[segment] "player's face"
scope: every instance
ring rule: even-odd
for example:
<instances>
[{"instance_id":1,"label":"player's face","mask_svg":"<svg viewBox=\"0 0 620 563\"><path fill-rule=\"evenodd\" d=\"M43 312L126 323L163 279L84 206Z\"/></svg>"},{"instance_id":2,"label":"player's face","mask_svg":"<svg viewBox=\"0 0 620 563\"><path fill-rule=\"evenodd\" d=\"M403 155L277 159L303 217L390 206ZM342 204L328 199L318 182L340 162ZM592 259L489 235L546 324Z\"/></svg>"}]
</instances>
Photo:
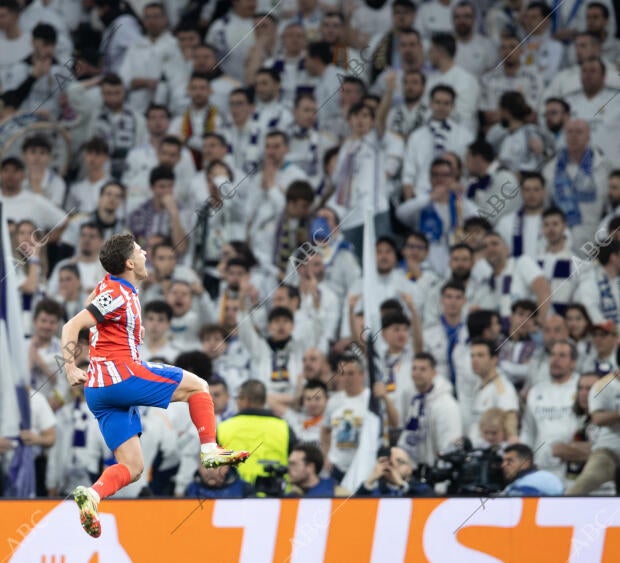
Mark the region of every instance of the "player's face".
<instances>
[{"instance_id":1,"label":"player's face","mask_svg":"<svg viewBox=\"0 0 620 563\"><path fill-rule=\"evenodd\" d=\"M327 16L324 17L320 27L322 39L331 44L335 44L340 42L343 29L343 25L338 17Z\"/></svg>"},{"instance_id":2,"label":"player's face","mask_svg":"<svg viewBox=\"0 0 620 563\"><path fill-rule=\"evenodd\" d=\"M342 382L343 388L347 394L352 395L360 393L364 387L364 372L360 368L356 362L348 362L341 364L340 368L342 373Z\"/></svg>"},{"instance_id":3,"label":"player's face","mask_svg":"<svg viewBox=\"0 0 620 563\"><path fill-rule=\"evenodd\" d=\"M125 92L123 85L103 84L101 90L104 104L113 111L121 110L124 102Z\"/></svg>"},{"instance_id":4,"label":"player's face","mask_svg":"<svg viewBox=\"0 0 620 563\"><path fill-rule=\"evenodd\" d=\"M268 137L265 142L265 160L269 160L278 166L282 165L284 158L288 152L288 147L281 136L274 136L272 137Z\"/></svg>"},{"instance_id":5,"label":"player's face","mask_svg":"<svg viewBox=\"0 0 620 563\"><path fill-rule=\"evenodd\" d=\"M190 287L184 283L175 283L170 289L166 300L173 310L174 316L179 317L185 314L190 310L192 303L192 295Z\"/></svg>"},{"instance_id":6,"label":"player's face","mask_svg":"<svg viewBox=\"0 0 620 563\"><path fill-rule=\"evenodd\" d=\"M571 357L571 349L569 345L565 343L558 343L553 346L550 361L550 374L552 378L560 378L570 374L574 370L575 362Z\"/></svg>"},{"instance_id":7,"label":"player's face","mask_svg":"<svg viewBox=\"0 0 620 563\"><path fill-rule=\"evenodd\" d=\"M488 236L484 238L484 248L486 260L493 266L506 258L506 250L507 248L500 236Z\"/></svg>"},{"instance_id":8,"label":"player's face","mask_svg":"<svg viewBox=\"0 0 620 563\"><path fill-rule=\"evenodd\" d=\"M274 80L272 76L266 73L261 73L256 77L255 88L256 95L259 100L265 103L267 103L275 99L278 93L280 87L279 83Z\"/></svg>"},{"instance_id":9,"label":"player's face","mask_svg":"<svg viewBox=\"0 0 620 563\"><path fill-rule=\"evenodd\" d=\"M24 152L24 160L27 168L46 168L49 164L51 160L51 153L46 149L42 147L32 147Z\"/></svg>"},{"instance_id":10,"label":"player's face","mask_svg":"<svg viewBox=\"0 0 620 563\"><path fill-rule=\"evenodd\" d=\"M412 367L412 378L416 387L419 392L426 392L430 387L434 377L435 371L428 360L414 360Z\"/></svg>"},{"instance_id":11,"label":"player's face","mask_svg":"<svg viewBox=\"0 0 620 563\"><path fill-rule=\"evenodd\" d=\"M566 313L566 322L570 337L576 340L580 340L584 335L588 327L588 322L582 313L577 309L569 309Z\"/></svg>"},{"instance_id":12,"label":"player's face","mask_svg":"<svg viewBox=\"0 0 620 563\"><path fill-rule=\"evenodd\" d=\"M180 161L181 155L181 151L180 147L175 144L169 143L161 143L159 147L158 154L158 159L160 164L169 166L174 167Z\"/></svg>"},{"instance_id":13,"label":"player's face","mask_svg":"<svg viewBox=\"0 0 620 563\"><path fill-rule=\"evenodd\" d=\"M518 472L528 468L530 464L521 459L517 456L516 452L509 452L504 455L502 463L502 468L504 476L507 481L511 481L517 476Z\"/></svg>"},{"instance_id":14,"label":"player's face","mask_svg":"<svg viewBox=\"0 0 620 563\"><path fill-rule=\"evenodd\" d=\"M160 109L153 109L148 113L147 120L147 128L150 134L156 136L160 136L166 133L169 127L170 121L166 112Z\"/></svg>"},{"instance_id":15,"label":"player's face","mask_svg":"<svg viewBox=\"0 0 620 563\"><path fill-rule=\"evenodd\" d=\"M588 399L590 390L595 383L599 379L597 375L582 375L579 380L578 386L577 397L577 401L579 405L584 411L588 412Z\"/></svg>"},{"instance_id":16,"label":"player's face","mask_svg":"<svg viewBox=\"0 0 620 563\"><path fill-rule=\"evenodd\" d=\"M221 487L224 483L227 475L229 471L229 466L222 466L215 468L211 469L207 469L199 465L199 472L202 479L207 486L211 488L217 488Z\"/></svg>"},{"instance_id":17,"label":"player's face","mask_svg":"<svg viewBox=\"0 0 620 563\"><path fill-rule=\"evenodd\" d=\"M147 337L158 340L163 337L170 327L170 323L167 317L164 313L148 312L145 317L144 324Z\"/></svg>"},{"instance_id":18,"label":"player's face","mask_svg":"<svg viewBox=\"0 0 620 563\"><path fill-rule=\"evenodd\" d=\"M246 269L241 266L237 265L232 265L227 268L226 273L226 281L229 289L233 291L238 291L240 286L241 282L248 273Z\"/></svg>"},{"instance_id":19,"label":"player's face","mask_svg":"<svg viewBox=\"0 0 620 563\"><path fill-rule=\"evenodd\" d=\"M511 334L525 335L529 334L535 330L535 324L536 314L525 308L517 307L515 311L510 314L510 330Z\"/></svg>"},{"instance_id":20,"label":"player's face","mask_svg":"<svg viewBox=\"0 0 620 563\"><path fill-rule=\"evenodd\" d=\"M487 346L483 345L475 345L471 347L470 355L471 357L472 371L479 376L485 376L489 373L493 366L494 360L491 356Z\"/></svg>"},{"instance_id":21,"label":"player's face","mask_svg":"<svg viewBox=\"0 0 620 563\"><path fill-rule=\"evenodd\" d=\"M462 279L470 273L473 266L472 254L465 249L455 249L450 255L449 267L453 274L458 278Z\"/></svg>"},{"instance_id":22,"label":"player's face","mask_svg":"<svg viewBox=\"0 0 620 563\"><path fill-rule=\"evenodd\" d=\"M223 336L220 332L214 332L207 335L203 338L202 343L203 352L212 360L217 358L225 352L226 348L226 343Z\"/></svg>"},{"instance_id":23,"label":"player's face","mask_svg":"<svg viewBox=\"0 0 620 563\"><path fill-rule=\"evenodd\" d=\"M317 109L317 105L314 100L307 98L302 98L299 102L294 111L295 122L302 127L307 128L312 128L316 121Z\"/></svg>"},{"instance_id":24,"label":"player's face","mask_svg":"<svg viewBox=\"0 0 620 563\"><path fill-rule=\"evenodd\" d=\"M218 414L222 413L224 411L229 400L229 394L225 388L222 384L217 384L209 386L209 391L211 395L213 400L215 413Z\"/></svg>"},{"instance_id":25,"label":"player's face","mask_svg":"<svg viewBox=\"0 0 620 563\"><path fill-rule=\"evenodd\" d=\"M564 233L566 228L566 224L560 215L551 215L543 219L543 235L550 243L554 244L560 242L564 237Z\"/></svg>"},{"instance_id":26,"label":"player's face","mask_svg":"<svg viewBox=\"0 0 620 563\"><path fill-rule=\"evenodd\" d=\"M309 469L305 459L305 454L301 451L293 451L290 455L288 461L288 471L291 484L302 484L309 478Z\"/></svg>"},{"instance_id":27,"label":"player's face","mask_svg":"<svg viewBox=\"0 0 620 563\"><path fill-rule=\"evenodd\" d=\"M421 263L425 260L428 253L427 249L423 241L411 235L406 242L402 249L402 254L406 261L412 261L417 263Z\"/></svg>"},{"instance_id":28,"label":"player's face","mask_svg":"<svg viewBox=\"0 0 620 563\"><path fill-rule=\"evenodd\" d=\"M222 144L217 138L213 137L209 137L204 140L202 150L202 156L204 161L209 162L216 160L221 160L225 157L227 153L227 149L226 145ZM227 171L224 175L228 175Z\"/></svg>"},{"instance_id":29,"label":"player's face","mask_svg":"<svg viewBox=\"0 0 620 563\"><path fill-rule=\"evenodd\" d=\"M393 324L383 330L383 338L390 347L397 350L403 350L407 343L409 338L409 329L407 325L403 324Z\"/></svg>"},{"instance_id":30,"label":"player's face","mask_svg":"<svg viewBox=\"0 0 620 563\"><path fill-rule=\"evenodd\" d=\"M49 314L45 312L41 312L34 321L33 325L35 334L37 338L48 342L53 336L57 334L59 326L59 320L57 316Z\"/></svg>"},{"instance_id":31,"label":"player's face","mask_svg":"<svg viewBox=\"0 0 620 563\"><path fill-rule=\"evenodd\" d=\"M153 266L158 276L166 278L171 277L176 265L176 256L173 249L169 247L164 246L157 248L152 260Z\"/></svg>"},{"instance_id":32,"label":"player's face","mask_svg":"<svg viewBox=\"0 0 620 563\"><path fill-rule=\"evenodd\" d=\"M21 169L11 164L6 164L0 171L0 184L2 185L3 191L13 193L19 190L24 178L24 171Z\"/></svg>"},{"instance_id":33,"label":"player's face","mask_svg":"<svg viewBox=\"0 0 620 563\"><path fill-rule=\"evenodd\" d=\"M403 96L407 102L415 102L420 99L420 98L424 92L424 84L419 74L408 74L403 77Z\"/></svg>"},{"instance_id":34,"label":"player's face","mask_svg":"<svg viewBox=\"0 0 620 563\"><path fill-rule=\"evenodd\" d=\"M278 341L282 341L288 339L291 335L293 331L294 325L288 318L284 317L276 318L269 322L268 328L269 334L273 340Z\"/></svg>"},{"instance_id":35,"label":"player's face","mask_svg":"<svg viewBox=\"0 0 620 563\"><path fill-rule=\"evenodd\" d=\"M381 274L389 273L396 265L397 257L391 245L386 243L379 243L376 247L376 260L378 272Z\"/></svg>"},{"instance_id":36,"label":"player's face","mask_svg":"<svg viewBox=\"0 0 620 563\"><path fill-rule=\"evenodd\" d=\"M132 256L132 260L134 264L134 272L139 281L147 278L148 274L146 266L146 259L147 253L136 243L134 243L134 252Z\"/></svg>"},{"instance_id":37,"label":"player's face","mask_svg":"<svg viewBox=\"0 0 620 563\"><path fill-rule=\"evenodd\" d=\"M194 106L200 108L206 106L209 101L209 97L211 92L209 83L205 80L196 78L192 80L191 79L188 90L189 96Z\"/></svg>"},{"instance_id":38,"label":"player's face","mask_svg":"<svg viewBox=\"0 0 620 563\"><path fill-rule=\"evenodd\" d=\"M306 351L303 357L303 374L305 379L309 380L317 378L320 376L322 369L322 360L321 353L315 349L311 349Z\"/></svg>"},{"instance_id":39,"label":"player's face","mask_svg":"<svg viewBox=\"0 0 620 563\"><path fill-rule=\"evenodd\" d=\"M500 424L490 423L480 424L480 430L482 438L487 442L490 446L499 445L505 440L505 434Z\"/></svg>"},{"instance_id":40,"label":"player's face","mask_svg":"<svg viewBox=\"0 0 620 563\"><path fill-rule=\"evenodd\" d=\"M449 316L460 315L460 314L465 303L465 297L464 292L456 289L446 289L441 296L441 303L444 313Z\"/></svg>"},{"instance_id":41,"label":"player's face","mask_svg":"<svg viewBox=\"0 0 620 563\"><path fill-rule=\"evenodd\" d=\"M324 413L327 402L327 398L325 392L321 389L308 389L303 391L302 399L303 409L307 416L313 417L320 416Z\"/></svg>"},{"instance_id":42,"label":"player's face","mask_svg":"<svg viewBox=\"0 0 620 563\"><path fill-rule=\"evenodd\" d=\"M59 293L62 298L66 300L73 300L77 298L81 287L80 280L74 273L68 270L64 270L59 273Z\"/></svg>"},{"instance_id":43,"label":"player's face","mask_svg":"<svg viewBox=\"0 0 620 563\"><path fill-rule=\"evenodd\" d=\"M431 100L431 105L432 117L437 120L443 121L449 117L453 109L454 100L451 95L446 92L440 91L435 93Z\"/></svg>"},{"instance_id":44,"label":"player's face","mask_svg":"<svg viewBox=\"0 0 620 563\"><path fill-rule=\"evenodd\" d=\"M543 326L543 342L546 348L550 350L554 343L568 338L569 336L565 321L561 316L553 316L546 320Z\"/></svg>"}]
</instances>

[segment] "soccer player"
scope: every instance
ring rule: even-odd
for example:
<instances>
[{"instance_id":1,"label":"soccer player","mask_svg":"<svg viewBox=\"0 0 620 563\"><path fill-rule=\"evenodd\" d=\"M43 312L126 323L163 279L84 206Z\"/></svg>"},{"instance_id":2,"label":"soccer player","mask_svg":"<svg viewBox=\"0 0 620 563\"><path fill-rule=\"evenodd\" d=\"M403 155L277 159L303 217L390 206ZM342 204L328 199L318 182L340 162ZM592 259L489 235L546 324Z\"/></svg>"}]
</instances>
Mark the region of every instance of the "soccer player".
<instances>
[{"instance_id":1,"label":"soccer player","mask_svg":"<svg viewBox=\"0 0 620 563\"><path fill-rule=\"evenodd\" d=\"M93 537L100 537L101 528L98 512L99 502L140 477L143 470L143 459L139 438L142 428L137 406L150 406L166 408L170 402L183 401L188 402L190 416L198 431L201 444L200 455L202 465L207 468L236 464L245 460L250 454L246 451L223 450L216 444L216 425L213 402L206 383L194 374L170 365L141 361L138 349L143 337L137 283L147 277L146 252L135 241L131 234L113 236L104 243L99 256L102 265L108 273L87 299L86 307L63 327L62 342L66 373L71 386L84 384L86 402L98 421L103 437L118 463L107 468L92 487L78 486L73 493L79 508L82 527ZM90 348L90 363L87 373L77 367L73 356L79 331L86 328L91 329Z\"/></svg>"}]
</instances>

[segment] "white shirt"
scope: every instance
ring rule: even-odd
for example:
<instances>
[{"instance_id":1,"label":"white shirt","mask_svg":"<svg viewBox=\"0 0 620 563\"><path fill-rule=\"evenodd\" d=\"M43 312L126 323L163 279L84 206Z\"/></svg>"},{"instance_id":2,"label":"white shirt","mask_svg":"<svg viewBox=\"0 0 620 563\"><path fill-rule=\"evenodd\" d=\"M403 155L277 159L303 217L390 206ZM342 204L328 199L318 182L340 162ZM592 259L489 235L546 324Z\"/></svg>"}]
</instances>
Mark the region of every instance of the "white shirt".
<instances>
[{"instance_id":1,"label":"white shirt","mask_svg":"<svg viewBox=\"0 0 620 563\"><path fill-rule=\"evenodd\" d=\"M56 206L62 209L64 200L66 188L66 185L63 179L50 168L47 168L44 173L41 184L42 190L41 195L44 197ZM32 191L29 181L27 176L26 176L22 185L22 189L25 190Z\"/></svg>"},{"instance_id":2,"label":"white shirt","mask_svg":"<svg viewBox=\"0 0 620 563\"><path fill-rule=\"evenodd\" d=\"M620 127L620 108L618 104L611 102L620 92L620 90L605 86L596 94L589 99L582 91L566 96L566 101L570 104L571 114L575 117L586 120L590 124L591 143L601 149L607 158L614 163L620 162L620 144L618 140L618 131Z\"/></svg>"},{"instance_id":3,"label":"white shirt","mask_svg":"<svg viewBox=\"0 0 620 563\"><path fill-rule=\"evenodd\" d=\"M491 408L499 408L507 412L515 411L519 412L519 399L513 384L502 374L498 373L493 379L483 386L481 381L479 381L475 391L472 407L472 414L471 425L468 432L468 437L474 442L478 441L480 437L479 422L482 414Z\"/></svg>"},{"instance_id":4,"label":"white shirt","mask_svg":"<svg viewBox=\"0 0 620 563\"><path fill-rule=\"evenodd\" d=\"M164 71L170 79L177 75L180 80L182 73L182 64L183 58L176 39L170 32L165 31L154 41L145 36L140 37L128 49L119 70L119 74L128 92L128 103L131 108L140 113L144 113L153 99L154 90L143 88L130 90L131 81L136 78L142 78L159 79Z\"/></svg>"},{"instance_id":5,"label":"white shirt","mask_svg":"<svg viewBox=\"0 0 620 563\"><path fill-rule=\"evenodd\" d=\"M536 70L542 78L545 85L549 84L551 80L557 73L561 65L564 52L563 44L553 39L548 35L531 35L523 41L521 63L527 67L531 67Z\"/></svg>"},{"instance_id":6,"label":"white shirt","mask_svg":"<svg viewBox=\"0 0 620 563\"><path fill-rule=\"evenodd\" d=\"M78 259L68 258L57 263L50 276L48 284L48 293L51 295L57 295L59 288L59 275L61 267L68 264L75 264L78 268L80 275L80 279L83 290L88 294L92 291L106 274L106 273L98 259L92 262L86 262Z\"/></svg>"},{"instance_id":7,"label":"white shirt","mask_svg":"<svg viewBox=\"0 0 620 563\"><path fill-rule=\"evenodd\" d=\"M533 259L528 256L521 256L517 258L509 258L503 270L498 276L494 276L495 288L491 287L493 297L493 301L502 318L508 318L511 313L511 306L516 300L523 299L535 299L531 289L531 284L538 278L544 275L540 268Z\"/></svg>"},{"instance_id":8,"label":"white shirt","mask_svg":"<svg viewBox=\"0 0 620 563\"><path fill-rule=\"evenodd\" d=\"M434 33L441 32L447 32L451 33L453 31L452 16L452 6L456 3L452 0L446 5L436 0L424 3L419 6L415 21L415 26L425 39L430 39Z\"/></svg>"},{"instance_id":9,"label":"white shirt","mask_svg":"<svg viewBox=\"0 0 620 563\"><path fill-rule=\"evenodd\" d=\"M370 390L366 388L358 395L351 397L346 395L345 391L336 392L328 401L325 411L323 425L331 430L331 438L328 458L330 462L344 472L349 469L359 444L363 418L368 409Z\"/></svg>"},{"instance_id":10,"label":"white shirt","mask_svg":"<svg viewBox=\"0 0 620 563\"><path fill-rule=\"evenodd\" d=\"M495 229L502 237L510 249L511 253L514 255L514 250L515 236L522 236L522 244L521 253L535 260L544 250L545 242L542 236L542 214L523 214L522 216L516 212L505 215L499 219Z\"/></svg>"},{"instance_id":11,"label":"white shirt","mask_svg":"<svg viewBox=\"0 0 620 563\"><path fill-rule=\"evenodd\" d=\"M8 196L0 193L0 200L3 204L3 211L7 218L17 223L25 219L33 221L39 228L50 229L59 227L68 217L63 211L54 205L46 198L40 195L22 190L16 196Z\"/></svg>"},{"instance_id":12,"label":"white shirt","mask_svg":"<svg viewBox=\"0 0 620 563\"><path fill-rule=\"evenodd\" d=\"M246 79L244 73L245 69L244 64L249 51L255 43L253 18L241 18L231 9L226 15L213 23L208 32L206 42L218 48L218 59L222 67L227 74L242 82Z\"/></svg>"},{"instance_id":13,"label":"white shirt","mask_svg":"<svg viewBox=\"0 0 620 563\"><path fill-rule=\"evenodd\" d=\"M360 2L354 10L351 16L350 29L355 30L359 33L370 38L375 38L389 32L392 25L392 13L391 2L386 2L378 11L369 7L364 3Z\"/></svg>"},{"instance_id":14,"label":"white shirt","mask_svg":"<svg viewBox=\"0 0 620 563\"><path fill-rule=\"evenodd\" d=\"M502 66L498 68L490 70L482 75L480 79L481 89L481 97L479 103L479 109L483 111L497 111L499 108L499 102L502 95L508 91L518 91L523 95L529 106L534 109L538 108L543 91L543 84L540 75L529 67L520 66L514 76L508 76L505 72L505 68Z\"/></svg>"},{"instance_id":15,"label":"white shirt","mask_svg":"<svg viewBox=\"0 0 620 563\"><path fill-rule=\"evenodd\" d=\"M341 80L342 70L331 64L326 66L322 75L316 79L316 83L314 87L314 94L317 104L317 119L319 124L319 128L324 129L334 117L340 115L339 96L339 91Z\"/></svg>"},{"instance_id":16,"label":"white shirt","mask_svg":"<svg viewBox=\"0 0 620 563\"><path fill-rule=\"evenodd\" d=\"M593 414L600 411L607 411L620 412L620 382L613 372L597 381L590 390L588 400L590 413ZM620 456L620 422L617 422L610 426L601 426L592 448L594 450L606 448L614 452L616 456Z\"/></svg>"},{"instance_id":17,"label":"white shirt","mask_svg":"<svg viewBox=\"0 0 620 563\"><path fill-rule=\"evenodd\" d=\"M104 177L94 182L92 182L87 178L72 184L69 188L66 203L66 208L71 209L75 208L78 212L87 213L93 212L97 207L99 199L101 187L111 179L105 174Z\"/></svg>"},{"instance_id":18,"label":"white shirt","mask_svg":"<svg viewBox=\"0 0 620 563\"><path fill-rule=\"evenodd\" d=\"M574 374L565 383L556 383L548 376L545 381L536 384L529 390L521 427L520 441L531 447L534 452L534 461L539 469L550 471L562 480L565 476L566 464L559 458L553 456L552 449L554 443L571 443L578 426L578 417L573 411L574 404L577 391L578 377Z\"/></svg>"},{"instance_id":19,"label":"white shirt","mask_svg":"<svg viewBox=\"0 0 620 563\"><path fill-rule=\"evenodd\" d=\"M7 69L13 65L20 62L32 53L32 45L30 33L22 30L21 35L15 39L7 39L3 33L0 39L0 70Z\"/></svg>"},{"instance_id":20,"label":"white shirt","mask_svg":"<svg viewBox=\"0 0 620 563\"><path fill-rule=\"evenodd\" d=\"M498 61L496 48L492 41L488 38L475 32L469 41L465 42L461 40L457 40L457 50L455 58L455 63L473 75L479 77L494 66Z\"/></svg>"},{"instance_id":21,"label":"white shirt","mask_svg":"<svg viewBox=\"0 0 620 563\"><path fill-rule=\"evenodd\" d=\"M433 73L428 76L425 92L427 99L435 85L441 84L450 85L456 91L456 97L454 109L451 116L462 125L468 128L473 134L477 129L477 108L480 97L480 87L477 78L467 71L455 64L451 69L444 73L438 72Z\"/></svg>"}]
</instances>

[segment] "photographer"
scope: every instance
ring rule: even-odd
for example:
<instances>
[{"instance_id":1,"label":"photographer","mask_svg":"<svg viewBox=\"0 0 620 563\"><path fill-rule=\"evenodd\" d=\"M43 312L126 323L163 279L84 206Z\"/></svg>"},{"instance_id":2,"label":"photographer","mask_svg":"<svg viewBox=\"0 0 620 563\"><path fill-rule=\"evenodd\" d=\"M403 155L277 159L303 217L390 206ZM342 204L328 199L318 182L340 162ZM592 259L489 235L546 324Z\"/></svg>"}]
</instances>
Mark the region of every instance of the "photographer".
<instances>
[{"instance_id":1,"label":"photographer","mask_svg":"<svg viewBox=\"0 0 620 563\"><path fill-rule=\"evenodd\" d=\"M533 463L533 452L530 447L524 444L512 444L505 449L502 464L503 473L508 485L502 493L506 496L558 496L563 494L564 487L560 479L548 471L539 470Z\"/></svg>"},{"instance_id":2,"label":"photographer","mask_svg":"<svg viewBox=\"0 0 620 563\"><path fill-rule=\"evenodd\" d=\"M323 465L323 455L319 447L311 443L301 443L293 448L288 461L288 473L291 486L289 496L320 497L343 497L350 496L349 492L340 486L331 478L319 478Z\"/></svg>"},{"instance_id":3,"label":"photographer","mask_svg":"<svg viewBox=\"0 0 620 563\"><path fill-rule=\"evenodd\" d=\"M376 465L368 478L356 491L355 496L370 496L374 497L391 496L401 497L424 496L432 496L432 489L427 485L414 482L413 478L413 464L411 459L405 451L397 446L390 449L384 449L380 450Z\"/></svg>"},{"instance_id":4,"label":"photographer","mask_svg":"<svg viewBox=\"0 0 620 563\"><path fill-rule=\"evenodd\" d=\"M185 496L191 498L197 498L201 499L208 498L243 498L255 496L255 491L253 486L240 478L236 468L231 466L222 466L215 468L207 469L200 465L195 475L194 480L186 489Z\"/></svg>"}]
</instances>

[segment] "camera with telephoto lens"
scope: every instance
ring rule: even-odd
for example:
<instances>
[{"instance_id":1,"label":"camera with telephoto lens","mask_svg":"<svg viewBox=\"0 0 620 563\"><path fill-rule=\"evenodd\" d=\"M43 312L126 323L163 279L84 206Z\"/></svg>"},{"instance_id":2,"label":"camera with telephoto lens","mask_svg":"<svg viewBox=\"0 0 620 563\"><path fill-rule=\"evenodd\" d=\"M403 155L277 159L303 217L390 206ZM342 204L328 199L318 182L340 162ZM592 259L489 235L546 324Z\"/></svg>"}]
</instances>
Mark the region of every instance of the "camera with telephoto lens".
<instances>
[{"instance_id":1,"label":"camera with telephoto lens","mask_svg":"<svg viewBox=\"0 0 620 563\"><path fill-rule=\"evenodd\" d=\"M288 467L280 464L279 462L270 460L261 460L257 461L262 465L266 475L256 477L255 485L256 493L270 497L279 497L283 496L287 483L284 477L288 471Z\"/></svg>"},{"instance_id":2,"label":"camera with telephoto lens","mask_svg":"<svg viewBox=\"0 0 620 563\"><path fill-rule=\"evenodd\" d=\"M419 472L419 479L432 484L448 482L447 494L470 496L486 495L500 492L504 487L504 478L501 466L502 458L498 452L498 447L472 449L471 442L466 438L461 445L440 455L434 466L421 466Z\"/></svg>"}]
</instances>

